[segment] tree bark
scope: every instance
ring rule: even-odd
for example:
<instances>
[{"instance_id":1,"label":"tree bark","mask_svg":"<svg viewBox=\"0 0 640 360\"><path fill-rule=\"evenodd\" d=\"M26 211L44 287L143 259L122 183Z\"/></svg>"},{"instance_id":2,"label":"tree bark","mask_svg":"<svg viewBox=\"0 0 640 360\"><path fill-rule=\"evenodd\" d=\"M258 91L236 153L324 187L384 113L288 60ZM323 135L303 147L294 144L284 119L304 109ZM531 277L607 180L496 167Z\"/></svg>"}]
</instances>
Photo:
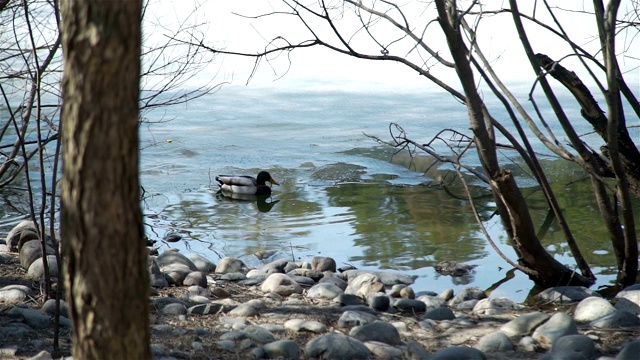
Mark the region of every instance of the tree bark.
<instances>
[{"instance_id":1,"label":"tree bark","mask_svg":"<svg viewBox=\"0 0 640 360\"><path fill-rule=\"evenodd\" d=\"M64 60L62 125L63 157L63 176L61 198L61 228L65 285L73 327L73 357L79 359L150 359L148 307L149 277L146 267L147 257L143 241L142 214L139 204L138 155L138 113L142 0L120 0L98 1L62 0L61 5Z\"/></svg>"},{"instance_id":2,"label":"tree bark","mask_svg":"<svg viewBox=\"0 0 640 360\"><path fill-rule=\"evenodd\" d=\"M528 275L536 284L546 287L562 285L591 285L594 281L576 273L557 261L543 248L538 239L535 230L528 208L511 172L503 169L499 165L495 149L495 142L491 134L489 121L484 116L482 110L483 104L480 96L477 92L469 57L469 52L465 45L460 32L460 26L455 1L437 0L436 4L439 16L439 21L444 33L455 64L456 71L465 93L466 103L468 109L471 127L474 133L478 154L484 169L490 179L491 186L502 221L512 245L518 256L520 264L534 271Z\"/></svg>"}]
</instances>

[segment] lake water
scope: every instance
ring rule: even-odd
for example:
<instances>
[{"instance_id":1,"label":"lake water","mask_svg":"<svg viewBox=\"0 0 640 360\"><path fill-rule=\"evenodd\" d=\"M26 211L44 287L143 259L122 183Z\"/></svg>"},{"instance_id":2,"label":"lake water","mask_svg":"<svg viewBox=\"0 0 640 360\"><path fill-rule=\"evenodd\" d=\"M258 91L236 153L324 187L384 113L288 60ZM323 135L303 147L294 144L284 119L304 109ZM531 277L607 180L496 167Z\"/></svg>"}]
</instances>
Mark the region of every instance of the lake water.
<instances>
[{"instance_id":1,"label":"lake water","mask_svg":"<svg viewBox=\"0 0 640 360\"><path fill-rule=\"evenodd\" d=\"M466 108L442 93L399 92L299 91L233 86L189 103L186 108L146 112L145 119L153 123L142 125L142 159L141 178L145 193L143 204L147 234L164 250L171 245L185 252L196 252L215 261L225 256L236 256L253 267L262 264L252 253L264 249L279 251L272 258L308 260L317 255L333 257L340 265L350 264L363 269L396 269L416 277L415 290L439 291L471 285L492 290L492 296L507 296L523 301L534 285L522 273L516 272L492 250L482 233L455 173L450 166L430 166L434 160L422 153L413 163L406 153L394 154L393 148L379 144L365 134L389 140L389 123L399 123L413 139L426 143L441 129L450 127L469 134ZM598 277L598 285L609 285L615 276L615 262L585 176L565 162L545 160L560 201L585 255ZM268 170L281 186L274 186L272 197L265 202L234 201L216 194L218 188L214 179L217 174L255 174L262 169ZM543 227L549 209L532 182L518 167L515 153L505 149L500 154L515 161L510 167L520 174L519 180L538 226L546 231L543 241L548 250L564 263L574 266L562 237L554 223ZM506 254L516 259L496 216L491 217L494 207L489 191L476 180L470 178L476 204L492 238ZM457 278L438 275L432 267L445 259L477 265L472 276ZM184 238L178 243L163 244L162 238L172 232ZM473 166L478 166L473 149L464 159ZM446 155L450 154L444 144L437 142L435 148Z\"/></svg>"}]
</instances>

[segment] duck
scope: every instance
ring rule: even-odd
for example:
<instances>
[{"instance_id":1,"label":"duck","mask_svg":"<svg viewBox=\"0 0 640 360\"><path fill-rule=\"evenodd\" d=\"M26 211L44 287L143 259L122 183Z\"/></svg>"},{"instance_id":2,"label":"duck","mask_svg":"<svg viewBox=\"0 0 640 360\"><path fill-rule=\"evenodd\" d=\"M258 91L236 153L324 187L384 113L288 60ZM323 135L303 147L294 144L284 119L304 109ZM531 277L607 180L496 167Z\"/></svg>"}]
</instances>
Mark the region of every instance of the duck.
<instances>
[{"instance_id":1,"label":"duck","mask_svg":"<svg viewBox=\"0 0 640 360\"><path fill-rule=\"evenodd\" d=\"M269 172L263 170L258 173L257 178L251 176L241 175L219 175L215 178L219 185L222 192L234 194L263 195L267 195L271 194L271 187L266 185L266 181L271 184L280 185L278 182L273 179Z\"/></svg>"}]
</instances>

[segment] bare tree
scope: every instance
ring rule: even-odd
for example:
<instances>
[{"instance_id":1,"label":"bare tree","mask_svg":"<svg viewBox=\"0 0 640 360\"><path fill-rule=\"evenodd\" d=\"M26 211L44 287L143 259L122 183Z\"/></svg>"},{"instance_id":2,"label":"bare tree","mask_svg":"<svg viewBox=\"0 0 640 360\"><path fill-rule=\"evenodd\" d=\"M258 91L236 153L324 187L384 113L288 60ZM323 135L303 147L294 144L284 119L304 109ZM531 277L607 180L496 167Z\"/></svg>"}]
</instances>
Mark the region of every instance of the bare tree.
<instances>
[{"instance_id":1,"label":"bare tree","mask_svg":"<svg viewBox=\"0 0 640 360\"><path fill-rule=\"evenodd\" d=\"M82 359L147 359L151 357L149 345L150 336L148 299L149 279L140 204L138 133L142 0L119 0L92 2L65 0L61 7L61 31L64 49L63 106L62 112L63 166L61 231L64 255L65 282L73 327L73 356Z\"/></svg>"},{"instance_id":2,"label":"bare tree","mask_svg":"<svg viewBox=\"0 0 640 360\"><path fill-rule=\"evenodd\" d=\"M627 11L619 18L620 1L612 1L606 5L596 0L591 11L575 11L572 15L591 16L600 46L589 52L570 37L558 14L571 12L561 4L553 5L548 1L538 2L526 11L521 11L514 0L506 7L489 5L476 1L462 3L452 0L440 0L399 4L391 1L306 1L281 0L271 13L238 15L252 21L268 40L264 48L256 50L221 49L206 44L205 40L181 39L185 43L201 46L215 53L255 58L254 72L264 58L268 61L297 49L320 47L353 57L376 61L391 61L406 65L466 105L477 153L484 170L483 178L491 188L504 226L518 257L519 268L524 271L538 284L545 286L564 284L591 285L595 279L577 244L527 135L526 129L557 156L576 163L588 174L615 251L619 271L618 284L624 286L634 283L638 272L637 238L631 196L640 197L640 155L625 123L625 111L640 117L640 106L636 96L626 83L618 61L626 52L616 52L617 39L626 32L633 41L637 35L638 15L637 2L627 3ZM541 245L524 199L512 173L504 168L495 150L498 136L506 138L517 151L539 184L571 250L580 274L555 260ZM532 102L535 112L531 115L500 75L500 68L486 55L482 46L491 35L487 25L498 21L518 36L520 49L528 59L533 80L527 100ZM602 145L598 151L578 134L556 94L563 87L568 88L582 109L580 114L601 137ZM551 38L567 51L554 61L543 52L556 50L539 43L535 51L526 29L533 28L544 32L545 39ZM294 31L267 36L267 28L259 25L275 18L298 25ZM434 153L429 147L413 141L400 129L390 144L402 148L410 145ZM559 136L548 124L553 120L541 110L542 106L550 108L563 133ZM502 106L490 108L479 93L488 90ZM597 90L607 103L607 111L600 109L590 90ZM465 167L460 157L440 156L442 160L453 162ZM593 84L590 89L574 71L579 71ZM507 114L507 119L498 119L493 114L500 110ZM446 80L453 73L458 81ZM559 140L562 135L568 140L566 144Z\"/></svg>"}]
</instances>

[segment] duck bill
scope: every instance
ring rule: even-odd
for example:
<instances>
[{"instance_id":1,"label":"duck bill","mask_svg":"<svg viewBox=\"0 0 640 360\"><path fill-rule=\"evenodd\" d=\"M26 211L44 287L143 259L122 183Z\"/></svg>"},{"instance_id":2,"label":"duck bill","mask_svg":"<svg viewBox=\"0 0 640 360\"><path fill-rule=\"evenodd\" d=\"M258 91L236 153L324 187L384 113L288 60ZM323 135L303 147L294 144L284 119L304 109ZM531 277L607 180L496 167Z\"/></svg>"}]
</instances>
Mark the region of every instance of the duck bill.
<instances>
[{"instance_id":1,"label":"duck bill","mask_svg":"<svg viewBox=\"0 0 640 360\"><path fill-rule=\"evenodd\" d=\"M281 185L279 183L272 178L271 177L268 181L273 185L273 184L277 185Z\"/></svg>"}]
</instances>

